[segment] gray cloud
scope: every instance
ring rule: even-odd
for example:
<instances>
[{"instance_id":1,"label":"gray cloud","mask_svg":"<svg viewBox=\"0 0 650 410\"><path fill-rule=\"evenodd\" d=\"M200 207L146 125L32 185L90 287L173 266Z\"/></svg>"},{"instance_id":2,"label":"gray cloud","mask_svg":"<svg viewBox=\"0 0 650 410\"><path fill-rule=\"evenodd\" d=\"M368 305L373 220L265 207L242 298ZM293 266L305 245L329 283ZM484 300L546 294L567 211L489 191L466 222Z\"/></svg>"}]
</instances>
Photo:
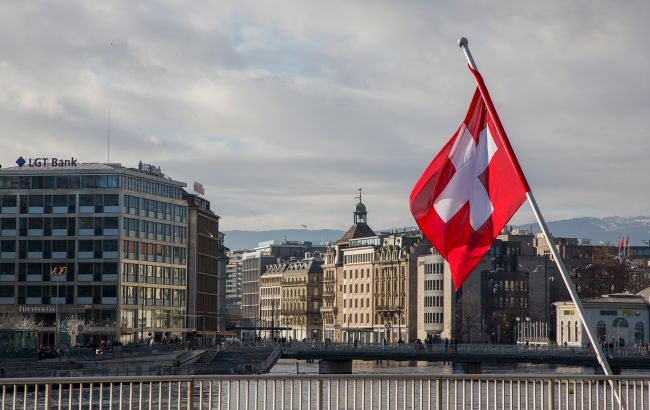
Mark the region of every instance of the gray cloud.
<instances>
[{"instance_id":1,"label":"gray cloud","mask_svg":"<svg viewBox=\"0 0 650 410\"><path fill-rule=\"evenodd\" d=\"M254 229L292 227L302 223L315 228L345 228L350 224L356 189L362 185L372 227L412 225L407 196L418 176L462 120L474 87L463 57L454 42L466 34L514 146L547 218L647 214L646 156L650 145L645 120L650 102L648 27L650 4L642 1L626 2L625 7L609 2L506 2L481 5L470 2L245 2L218 4L211 2L23 2L2 2L0 12L0 163L10 166L18 155L76 155L84 161L106 161L107 112L112 116L111 160L132 166L141 159L162 165L166 173L182 181L201 180L225 229ZM531 213L523 208L513 222L530 222Z\"/></svg>"}]
</instances>

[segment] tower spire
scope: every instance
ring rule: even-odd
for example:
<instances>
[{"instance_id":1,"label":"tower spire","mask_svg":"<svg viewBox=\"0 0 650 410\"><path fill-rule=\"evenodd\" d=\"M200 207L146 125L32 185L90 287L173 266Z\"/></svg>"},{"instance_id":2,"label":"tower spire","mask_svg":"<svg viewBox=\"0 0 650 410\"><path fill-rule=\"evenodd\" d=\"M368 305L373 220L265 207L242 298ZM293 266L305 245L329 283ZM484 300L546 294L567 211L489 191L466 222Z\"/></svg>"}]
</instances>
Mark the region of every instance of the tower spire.
<instances>
[{"instance_id":1,"label":"tower spire","mask_svg":"<svg viewBox=\"0 0 650 410\"><path fill-rule=\"evenodd\" d=\"M354 222L355 224L360 223L367 223L367 211L365 206L362 202L362 188L358 188L359 194L355 199L359 199L359 203L356 206L356 208L354 214Z\"/></svg>"}]
</instances>

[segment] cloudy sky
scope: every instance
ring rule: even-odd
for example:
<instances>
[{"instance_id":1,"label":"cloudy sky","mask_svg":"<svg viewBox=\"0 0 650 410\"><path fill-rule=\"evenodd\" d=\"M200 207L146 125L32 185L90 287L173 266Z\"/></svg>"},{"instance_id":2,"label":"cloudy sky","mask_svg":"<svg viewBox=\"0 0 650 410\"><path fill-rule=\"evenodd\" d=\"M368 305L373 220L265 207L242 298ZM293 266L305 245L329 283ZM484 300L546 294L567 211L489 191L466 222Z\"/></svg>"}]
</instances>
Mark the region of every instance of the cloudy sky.
<instances>
[{"instance_id":1,"label":"cloudy sky","mask_svg":"<svg viewBox=\"0 0 650 410\"><path fill-rule=\"evenodd\" d=\"M0 2L0 164L11 167L18 156L75 156L83 162L105 162L109 110L111 118L111 161L134 167L139 160L160 165L165 173L181 181L201 181L216 212L222 216L222 229L325 228L343 229L350 225L357 189L362 186L371 226L381 228L414 224L408 208L409 192L425 166L463 120L474 86L456 39L466 36L518 156L547 220L584 216L648 215L650 137L647 124L650 113L650 46L650 1L620 1L405 2L381 1L130 2L10 1ZM527 223L533 218L525 205L512 222Z\"/></svg>"}]
</instances>

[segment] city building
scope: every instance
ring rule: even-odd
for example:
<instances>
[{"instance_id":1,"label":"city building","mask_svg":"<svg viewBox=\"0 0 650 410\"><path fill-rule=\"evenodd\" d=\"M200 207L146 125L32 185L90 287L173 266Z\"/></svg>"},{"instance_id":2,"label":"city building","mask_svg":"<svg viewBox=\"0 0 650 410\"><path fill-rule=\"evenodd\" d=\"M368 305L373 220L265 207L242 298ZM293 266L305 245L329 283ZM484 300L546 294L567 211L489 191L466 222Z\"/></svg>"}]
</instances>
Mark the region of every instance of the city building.
<instances>
[{"instance_id":1,"label":"city building","mask_svg":"<svg viewBox=\"0 0 650 410\"><path fill-rule=\"evenodd\" d=\"M252 251L242 253L242 292L241 323L242 337L255 337L260 319L260 307L259 303L260 287L260 279L261 275L265 270L267 265L273 264L282 260L299 259L303 259L307 253L321 252L325 252L325 246L314 246L311 242L305 241L284 241L278 245L273 241L262 242Z\"/></svg>"},{"instance_id":2,"label":"city building","mask_svg":"<svg viewBox=\"0 0 650 410\"><path fill-rule=\"evenodd\" d=\"M335 334L337 341L345 341L350 342L357 340L364 342L368 342L372 340L374 313L371 306L372 263L375 256L375 251L380 245L381 240L367 224L367 210L361 199L361 191L353 215L353 224L336 243L334 265L327 264L330 274L336 272L336 282L333 286L338 292L333 309L337 312L337 322L340 327L340 333ZM330 324L330 330L334 330Z\"/></svg>"},{"instance_id":3,"label":"city building","mask_svg":"<svg viewBox=\"0 0 650 410\"><path fill-rule=\"evenodd\" d=\"M300 260L293 260L288 263L282 273L281 306L282 326L286 329L283 336L295 340L322 340L322 329L321 310L323 287L323 260L315 257L310 257Z\"/></svg>"},{"instance_id":4,"label":"city building","mask_svg":"<svg viewBox=\"0 0 650 410\"><path fill-rule=\"evenodd\" d=\"M332 246L328 246L324 258L324 262L322 266L323 270L323 300L321 308L322 321L323 325L323 338L330 341L341 340L341 326L338 320L337 289L337 271L340 267L336 264L336 257L337 253L336 248Z\"/></svg>"},{"instance_id":5,"label":"city building","mask_svg":"<svg viewBox=\"0 0 650 410\"><path fill-rule=\"evenodd\" d=\"M596 332L594 335L599 343L605 342L609 345L617 347L638 347L649 340L648 335L650 311L647 299L642 294L644 290L639 294L615 294L605 295L601 297L582 300L587 325ZM558 346L585 347L590 343L579 317L575 304L571 301L562 301L553 304L557 311L556 333Z\"/></svg>"},{"instance_id":6,"label":"city building","mask_svg":"<svg viewBox=\"0 0 650 410\"><path fill-rule=\"evenodd\" d=\"M187 327L196 332L196 336L203 341L212 340L225 328L226 288L225 272L226 268L226 257L224 253L224 235L219 230L219 218L210 208L210 202L196 195L186 194L184 198L188 205L188 278L187 317Z\"/></svg>"},{"instance_id":7,"label":"city building","mask_svg":"<svg viewBox=\"0 0 650 410\"><path fill-rule=\"evenodd\" d=\"M227 305L237 305L241 306L242 292L242 256L244 252L240 250L238 251L229 251L227 254L228 261L226 267L226 301Z\"/></svg>"},{"instance_id":8,"label":"city building","mask_svg":"<svg viewBox=\"0 0 650 410\"><path fill-rule=\"evenodd\" d=\"M276 330L280 324L280 316L282 304L282 282L283 274L289 265L285 262L280 262L275 264L267 265L266 270L260 277L260 322L259 326L262 331L262 336L272 339L276 337L281 337Z\"/></svg>"},{"instance_id":9,"label":"city building","mask_svg":"<svg viewBox=\"0 0 650 410\"><path fill-rule=\"evenodd\" d=\"M449 331L443 333L463 342L475 342L514 343L517 335L518 318L535 327L545 329L545 335L551 336L550 330L553 319L550 315L550 294L552 286L557 286L554 268L545 255L538 256L536 247L530 247L531 235L523 231L519 233L513 232L495 241L458 291L453 295L454 299L448 306L445 302L445 315L450 314L453 318Z\"/></svg>"},{"instance_id":10,"label":"city building","mask_svg":"<svg viewBox=\"0 0 650 410\"><path fill-rule=\"evenodd\" d=\"M227 252L228 261L226 267L226 300L225 325L227 329L232 329L240 326L242 295L242 256L245 251L239 250L237 251L231 251Z\"/></svg>"},{"instance_id":11,"label":"city building","mask_svg":"<svg viewBox=\"0 0 650 410\"><path fill-rule=\"evenodd\" d=\"M373 341L379 341L384 339L388 342L411 342L417 340L417 297L418 293L417 282L417 258L430 250L431 245L425 240L420 232L415 232L392 233L381 237L381 246L375 250L372 266L374 273L372 280L372 307L374 316L373 331L377 336ZM442 298L429 297L428 301L442 307Z\"/></svg>"},{"instance_id":12,"label":"city building","mask_svg":"<svg viewBox=\"0 0 650 410\"><path fill-rule=\"evenodd\" d=\"M116 339L126 343L153 337L158 340L174 336L182 338L186 332L187 278L188 205L183 196L184 183L168 178L156 167L141 162L137 168L128 168L119 164L77 163L76 159L61 161L24 160L21 156L17 162L21 166L0 169L0 303L7 309L27 315L44 325L38 328L41 344L48 345L70 341L69 335L55 331L57 319L61 324L74 317L83 319L80 338L86 342Z\"/></svg>"},{"instance_id":13,"label":"city building","mask_svg":"<svg viewBox=\"0 0 650 410\"><path fill-rule=\"evenodd\" d=\"M443 334L444 330L451 328L450 315L445 316L445 303L453 298L455 291L452 285L448 264L435 248L429 248L430 254L421 255L417 259L417 288L418 292L417 301L417 338L425 340L429 337L440 339L448 338L451 336ZM447 326L444 325L447 320Z\"/></svg>"}]
</instances>

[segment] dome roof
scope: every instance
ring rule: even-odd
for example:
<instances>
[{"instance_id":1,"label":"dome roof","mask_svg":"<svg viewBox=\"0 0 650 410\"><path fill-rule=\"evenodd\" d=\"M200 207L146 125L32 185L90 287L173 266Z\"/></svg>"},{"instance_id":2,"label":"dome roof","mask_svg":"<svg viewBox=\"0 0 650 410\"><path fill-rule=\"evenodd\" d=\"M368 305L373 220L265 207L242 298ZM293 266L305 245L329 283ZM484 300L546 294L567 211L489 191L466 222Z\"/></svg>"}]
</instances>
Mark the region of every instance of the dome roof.
<instances>
[{"instance_id":1,"label":"dome roof","mask_svg":"<svg viewBox=\"0 0 650 410\"><path fill-rule=\"evenodd\" d=\"M367 211L365 206L362 202L358 202L356 206L356 209L355 213L367 213Z\"/></svg>"}]
</instances>

